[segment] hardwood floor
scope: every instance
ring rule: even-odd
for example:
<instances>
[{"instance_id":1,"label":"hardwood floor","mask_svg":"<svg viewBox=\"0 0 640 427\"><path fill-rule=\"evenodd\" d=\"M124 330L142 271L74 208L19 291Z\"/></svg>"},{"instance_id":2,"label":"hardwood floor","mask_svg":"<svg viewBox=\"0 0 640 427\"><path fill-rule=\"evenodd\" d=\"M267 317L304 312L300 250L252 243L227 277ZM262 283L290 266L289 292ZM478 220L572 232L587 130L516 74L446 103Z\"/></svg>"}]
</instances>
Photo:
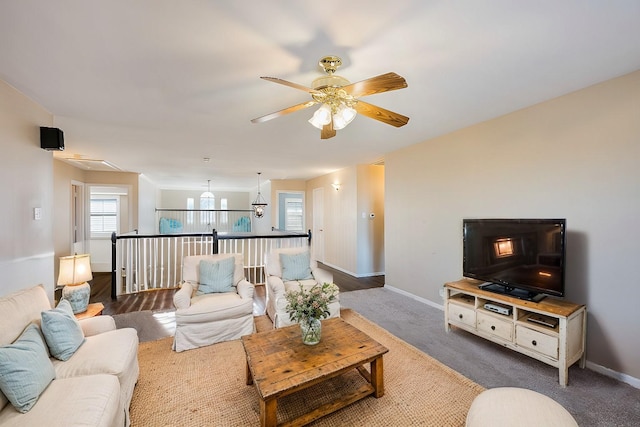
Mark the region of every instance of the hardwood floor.
<instances>
[{"instance_id":1,"label":"hardwood floor","mask_svg":"<svg viewBox=\"0 0 640 427\"><path fill-rule=\"evenodd\" d=\"M156 311L169 311L174 310L173 301L173 296L177 289L171 289L155 290L119 296L116 301L111 299L111 273L94 273L94 277L91 282L91 292L90 303L102 302L105 306L103 314L120 314L135 311L151 310ZM334 281L338 286L341 292L345 292L376 287L383 287L385 282L385 276L383 275L360 278L355 277L321 264L321 267L333 273ZM263 285L257 285L254 301L254 315L264 314L266 293Z\"/></svg>"}]
</instances>

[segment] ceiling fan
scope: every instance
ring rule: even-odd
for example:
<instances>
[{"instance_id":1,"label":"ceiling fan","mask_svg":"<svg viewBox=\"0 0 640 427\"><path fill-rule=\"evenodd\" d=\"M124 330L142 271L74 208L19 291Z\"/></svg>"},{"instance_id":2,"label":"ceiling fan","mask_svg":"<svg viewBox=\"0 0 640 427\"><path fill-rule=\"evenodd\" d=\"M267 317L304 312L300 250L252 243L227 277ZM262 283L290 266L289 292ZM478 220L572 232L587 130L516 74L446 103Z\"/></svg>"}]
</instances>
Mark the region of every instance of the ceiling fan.
<instances>
[{"instance_id":1,"label":"ceiling fan","mask_svg":"<svg viewBox=\"0 0 640 427\"><path fill-rule=\"evenodd\" d=\"M313 80L311 88L274 77L261 77L262 79L277 83L307 92L311 95L312 100L295 105L273 113L253 119L251 123L261 123L318 104L322 104L309 121L313 125L321 130L321 139L327 139L336 135L336 130L342 129L354 119L357 113L396 127L401 127L408 123L409 118L402 115L362 101L361 97L408 87L405 79L397 74L392 72L384 74L355 83L351 83L346 79L333 73L343 64L338 56L325 56L319 62L327 75Z\"/></svg>"}]
</instances>

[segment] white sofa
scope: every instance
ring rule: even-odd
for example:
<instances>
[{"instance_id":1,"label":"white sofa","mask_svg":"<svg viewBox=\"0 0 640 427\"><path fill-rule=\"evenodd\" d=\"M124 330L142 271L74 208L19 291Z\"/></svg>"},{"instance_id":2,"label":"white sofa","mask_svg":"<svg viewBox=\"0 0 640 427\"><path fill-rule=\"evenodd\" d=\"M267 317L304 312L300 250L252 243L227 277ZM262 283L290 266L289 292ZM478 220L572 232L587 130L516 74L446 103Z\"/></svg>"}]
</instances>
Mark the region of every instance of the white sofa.
<instances>
[{"instance_id":1,"label":"white sofa","mask_svg":"<svg viewBox=\"0 0 640 427\"><path fill-rule=\"evenodd\" d=\"M138 378L139 368L137 356L139 340L136 330L131 328L116 329L112 316L103 315L79 321L85 340L65 362L51 357L55 377L42 392L29 411L23 414L12 405L4 394L0 392L0 426L95 426L116 427L129 426L129 408L134 388ZM30 324L35 323L40 329L42 312L52 309L44 287L38 285L0 298L0 317L2 324L0 331L0 346L10 345L20 337Z\"/></svg>"},{"instance_id":2,"label":"white sofa","mask_svg":"<svg viewBox=\"0 0 640 427\"><path fill-rule=\"evenodd\" d=\"M173 349L178 352L209 345L219 342L233 340L254 332L253 303L255 286L245 279L243 254L214 254L206 255L185 256L183 260L182 279L180 290L174 294L173 302L176 309L176 328L173 345ZM198 290L200 286L200 261L218 262L234 257L233 266L232 290L228 292L215 292L198 295Z\"/></svg>"},{"instance_id":3,"label":"white sofa","mask_svg":"<svg viewBox=\"0 0 640 427\"><path fill-rule=\"evenodd\" d=\"M333 277L332 273L319 267L308 247L304 247L281 248L273 249L265 255L266 295L266 310L268 317L272 320L274 328L278 328L291 325L295 323L291 321L286 310L287 304L285 293L292 290L297 292L301 284L306 290L318 284L333 283ZM283 270L280 258L280 254L291 255L308 254L310 275L310 278L299 280L283 280ZM328 318L336 317L340 317L340 310L339 295L336 295L336 300L329 304L328 308L330 313Z\"/></svg>"}]
</instances>

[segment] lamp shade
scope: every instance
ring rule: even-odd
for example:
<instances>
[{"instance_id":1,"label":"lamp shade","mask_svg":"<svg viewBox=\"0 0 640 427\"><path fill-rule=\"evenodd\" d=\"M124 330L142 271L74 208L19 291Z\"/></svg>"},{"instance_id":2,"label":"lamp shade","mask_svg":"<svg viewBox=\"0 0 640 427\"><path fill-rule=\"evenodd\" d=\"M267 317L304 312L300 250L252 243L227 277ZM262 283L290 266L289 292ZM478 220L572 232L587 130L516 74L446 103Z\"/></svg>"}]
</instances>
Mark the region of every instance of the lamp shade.
<instances>
[{"instance_id":1,"label":"lamp shade","mask_svg":"<svg viewBox=\"0 0 640 427\"><path fill-rule=\"evenodd\" d=\"M331 118L331 107L326 104L322 104L320 108L314 113L312 117L308 122L318 129L322 129L324 125L330 124Z\"/></svg>"},{"instance_id":2,"label":"lamp shade","mask_svg":"<svg viewBox=\"0 0 640 427\"><path fill-rule=\"evenodd\" d=\"M84 254L82 255L75 255L63 257L60 257L60 264L58 280L58 285L78 285L93 279L90 263L90 254Z\"/></svg>"},{"instance_id":3,"label":"lamp shade","mask_svg":"<svg viewBox=\"0 0 640 427\"><path fill-rule=\"evenodd\" d=\"M337 112L333 116L334 125L334 129L337 130L343 129L347 125L354 119L357 113L355 109L344 105L341 105Z\"/></svg>"}]
</instances>

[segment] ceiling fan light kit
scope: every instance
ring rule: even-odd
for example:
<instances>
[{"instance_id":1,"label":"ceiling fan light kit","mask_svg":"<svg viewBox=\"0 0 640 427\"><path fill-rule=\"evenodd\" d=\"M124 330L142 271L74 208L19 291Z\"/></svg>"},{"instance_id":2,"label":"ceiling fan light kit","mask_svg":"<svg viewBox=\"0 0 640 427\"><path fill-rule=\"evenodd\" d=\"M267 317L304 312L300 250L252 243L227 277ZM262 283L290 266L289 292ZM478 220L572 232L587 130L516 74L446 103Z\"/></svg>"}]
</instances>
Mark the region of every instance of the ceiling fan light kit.
<instances>
[{"instance_id":1,"label":"ceiling fan light kit","mask_svg":"<svg viewBox=\"0 0 640 427\"><path fill-rule=\"evenodd\" d=\"M288 86L308 92L313 100L302 103L252 120L253 123L259 123L315 105L321 104L308 122L321 131L321 139L327 139L336 135L336 131L344 128L355 118L358 113L368 117L396 127L404 126L409 121L407 117L362 101L357 98L360 97L408 87L405 79L395 73L388 73L352 84L347 79L333 74L342 63L341 59L336 56L326 56L319 61L319 65L323 68L327 75L316 78L312 83L312 88L272 77L260 77L263 79Z\"/></svg>"}]
</instances>

